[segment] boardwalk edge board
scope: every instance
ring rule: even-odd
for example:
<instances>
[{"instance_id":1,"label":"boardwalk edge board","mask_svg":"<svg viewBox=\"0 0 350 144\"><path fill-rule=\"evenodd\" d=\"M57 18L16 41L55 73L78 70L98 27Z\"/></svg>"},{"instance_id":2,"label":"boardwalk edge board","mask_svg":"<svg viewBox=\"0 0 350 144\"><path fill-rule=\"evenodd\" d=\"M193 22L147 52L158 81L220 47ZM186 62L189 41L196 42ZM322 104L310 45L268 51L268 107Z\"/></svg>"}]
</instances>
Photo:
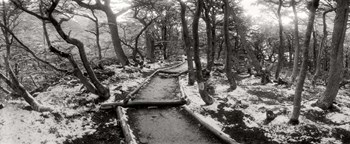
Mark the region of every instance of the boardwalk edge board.
<instances>
[{"instance_id":1,"label":"boardwalk edge board","mask_svg":"<svg viewBox=\"0 0 350 144\"><path fill-rule=\"evenodd\" d=\"M185 105L182 105L183 109L187 112L193 117L202 125L207 129L214 134L223 141L229 144L239 144L238 142L233 139L228 135L219 130L218 130L206 122L201 118L197 115ZM183 87L180 83L180 81L179 80L179 84L182 97L181 98L186 100L188 103L189 105L190 101L188 100L187 99L188 95L185 92Z\"/></svg>"},{"instance_id":2,"label":"boardwalk edge board","mask_svg":"<svg viewBox=\"0 0 350 144\"><path fill-rule=\"evenodd\" d=\"M106 103L101 105L100 109L108 109L113 108L117 106L126 107L130 107L147 106L179 106L183 105L187 103L185 100L181 99L179 100L169 100L163 101L148 100L136 101L130 101L127 103L120 102Z\"/></svg>"},{"instance_id":3,"label":"boardwalk edge board","mask_svg":"<svg viewBox=\"0 0 350 144\"><path fill-rule=\"evenodd\" d=\"M223 131L218 130L206 122L201 117L196 114L186 106L182 106L185 111L187 112L193 117L202 125L211 132L223 141L229 144L239 144L238 142L233 139L228 135L227 134L222 132Z\"/></svg>"},{"instance_id":4,"label":"boardwalk edge board","mask_svg":"<svg viewBox=\"0 0 350 144\"><path fill-rule=\"evenodd\" d=\"M120 106L119 105L116 109L118 119L119 119L123 134L124 135L126 144L137 144L137 143L134 137L135 137L132 133L130 127L127 123L125 116L125 114Z\"/></svg>"}]
</instances>

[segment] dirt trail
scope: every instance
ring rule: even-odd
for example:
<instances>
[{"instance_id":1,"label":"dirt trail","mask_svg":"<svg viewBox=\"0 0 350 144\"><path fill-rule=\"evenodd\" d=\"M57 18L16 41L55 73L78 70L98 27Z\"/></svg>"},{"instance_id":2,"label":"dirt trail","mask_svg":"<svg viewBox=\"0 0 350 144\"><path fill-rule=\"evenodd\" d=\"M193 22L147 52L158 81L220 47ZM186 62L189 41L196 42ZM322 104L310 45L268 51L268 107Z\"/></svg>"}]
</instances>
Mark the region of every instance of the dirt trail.
<instances>
[{"instance_id":1,"label":"dirt trail","mask_svg":"<svg viewBox=\"0 0 350 144\"><path fill-rule=\"evenodd\" d=\"M173 144L212 144L221 143L209 131L202 127L183 110L180 108L163 108L159 109L129 109L127 112L130 118L129 121L132 123L129 123L134 131L134 135L138 138L139 143L162 144L162 143Z\"/></svg>"},{"instance_id":2,"label":"dirt trail","mask_svg":"<svg viewBox=\"0 0 350 144\"><path fill-rule=\"evenodd\" d=\"M203 127L195 120L184 110L181 108L173 108L166 108L129 108L126 113L129 118L128 122L133 132L136 137L137 142L143 144L143 143L162 144L166 143L169 144L211 144L222 143L219 139L206 129ZM179 99L180 93L179 89L178 78L174 77L170 77L166 78L156 75L150 81L150 82L146 85L136 94L135 101L140 100L168 100ZM182 72L187 69L187 65L185 62L184 64L174 68L166 71L177 72Z\"/></svg>"},{"instance_id":3,"label":"dirt trail","mask_svg":"<svg viewBox=\"0 0 350 144\"><path fill-rule=\"evenodd\" d=\"M162 100L166 100L179 99L179 97L176 97L176 94L179 94L178 83L177 85L178 78L174 77L167 78L163 78L160 76L156 75L151 79L149 83L144 86L140 91L143 91L136 94L136 100L157 100L161 101Z\"/></svg>"}]
</instances>

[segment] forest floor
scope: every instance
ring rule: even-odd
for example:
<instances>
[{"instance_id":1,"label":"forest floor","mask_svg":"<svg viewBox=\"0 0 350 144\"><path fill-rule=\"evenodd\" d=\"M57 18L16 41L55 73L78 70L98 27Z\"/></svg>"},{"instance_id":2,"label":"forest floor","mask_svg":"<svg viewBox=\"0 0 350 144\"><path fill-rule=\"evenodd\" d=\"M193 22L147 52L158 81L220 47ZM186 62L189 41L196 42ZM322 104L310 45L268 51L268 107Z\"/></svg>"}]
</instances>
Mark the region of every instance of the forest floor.
<instances>
[{"instance_id":1,"label":"forest floor","mask_svg":"<svg viewBox=\"0 0 350 144\"><path fill-rule=\"evenodd\" d=\"M17 98L9 96L0 96L0 103L4 105L4 108L0 109L0 144L31 144L62 143L124 143L121 129L116 119L116 113L113 109L109 110L99 110L100 104L97 99L96 95L86 92L79 80L71 76L65 76L56 84L51 86L44 92L34 94L39 102L53 107L56 111L52 113L40 113L32 110L30 106L21 98ZM149 75L156 69L172 65L174 63L157 63L149 65L141 70L133 67L119 68L116 65L106 66L104 71L115 71L113 76L100 75L99 77L102 83L109 86L111 93L111 98L105 102L109 102L124 98L125 92L129 92L140 84Z\"/></svg>"},{"instance_id":2,"label":"forest floor","mask_svg":"<svg viewBox=\"0 0 350 144\"><path fill-rule=\"evenodd\" d=\"M261 86L259 77L245 75L238 83L238 88L233 91L227 91L229 87L224 73L214 71L210 80L215 86L215 104L206 107L198 94L197 85L187 87L187 76L182 75L179 82L191 103L187 106L201 116L218 129L223 131L237 141L243 143L350 143L350 89L341 89L336 99L334 110L325 112L318 108L310 106L317 100L320 93L324 92L325 86L311 87L308 80L304 88L300 120L300 124L296 126L289 125L288 121L292 110L294 87L289 88L271 83ZM70 76L65 76L56 84L50 87L44 92L37 93L35 98L44 104L50 105L57 110L53 113L41 113L33 111L23 99L6 96L0 96L0 103L4 104L4 108L0 109L0 143L8 144L35 143L124 143L122 133L114 110L99 110L100 104L96 99L98 96L85 92L78 80ZM123 91L129 92L136 87L149 75L156 69L165 66L170 63L157 63L141 70L136 68L128 67L124 69L112 65L104 68L116 72L113 76L108 77L103 80L104 84L109 85L112 97L107 102L122 99L125 95ZM266 119L267 112L271 115L273 119Z\"/></svg>"},{"instance_id":3,"label":"forest floor","mask_svg":"<svg viewBox=\"0 0 350 144\"><path fill-rule=\"evenodd\" d=\"M124 108L125 114L125 119L130 127L131 131L131 136L136 143L145 144L197 144L218 144L223 143L216 136L204 127L198 126L201 124L179 105L174 106L174 105L171 106L144 106ZM187 71L187 63L185 62L173 68L164 71L167 72L158 72L151 77L149 81L138 90L133 96L133 102L152 101L164 102L165 101L180 101L182 94L180 89L178 76L170 73L179 73Z\"/></svg>"},{"instance_id":4,"label":"forest floor","mask_svg":"<svg viewBox=\"0 0 350 144\"><path fill-rule=\"evenodd\" d=\"M229 86L224 73L213 71L210 81L215 88L216 93L214 94L215 103L209 106L205 106L199 95L197 85L191 86L187 85L187 76L181 76L180 82L188 98L191 102L189 107L209 123L218 129L224 132L240 143L251 143L255 144L260 143L268 144L275 143L312 143L333 144L350 143L350 88L340 90L334 104L335 108L331 111L323 111L317 107L311 105L316 102L320 94L325 91L325 86L318 86L313 88L307 79L303 93L300 119L300 124L295 126L288 124L289 119L293 108L293 97L295 87L288 87L271 83L264 85L259 84L261 78L242 74L236 90L232 91L228 91ZM272 117L267 120L267 113Z\"/></svg>"}]
</instances>

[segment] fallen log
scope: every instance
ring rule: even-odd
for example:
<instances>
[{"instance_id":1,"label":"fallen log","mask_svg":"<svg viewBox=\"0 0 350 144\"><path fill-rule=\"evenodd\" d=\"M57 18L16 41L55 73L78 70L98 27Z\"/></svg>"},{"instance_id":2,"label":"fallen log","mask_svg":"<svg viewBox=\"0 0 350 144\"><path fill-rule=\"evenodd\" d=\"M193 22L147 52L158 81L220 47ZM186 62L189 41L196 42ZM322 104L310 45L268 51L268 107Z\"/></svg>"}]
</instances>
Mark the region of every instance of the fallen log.
<instances>
[{"instance_id":1,"label":"fallen log","mask_svg":"<svg viewBox=\"0 0 350 144\"><path fill-rule=\"evenodd\" d=\"M186 104L186 101L184 100L167 100L157 101L141 100L143 101L138 100L136 101L129 101L128 103L120 102L106 103L101 105L100 109L108 109L113 108L118 106L125 107L133 107L150 106L180 106Z\"/></svg>"},{"instance_id":2,"label":"fallen log","mask_svg":"<svg viewBox=\"0 0 350 144\"><path fill-rule=\"evenodd\" d=\"M206 122L200 117L190 110L187 106L183 106L184 110L185 110L193 117L202 125L215 135L219 138L224 142L230 144L239 144L239 143L226 134L219 130L218 130Z\"/></svg>"},{"instance_id":3,"label":"fallen log","mask_svg":"<svg viewBox=\"0 0 350 144\"><path fill-rule=\"evenodd\" d=\"M137 144L135 140L136 139L133 139L130 129L129 125L127 124L126 119L124 116L125 115L122 110L120 106L119 105L116 109L118 119L119 119L123 134L125 138L126 144Z\"/></svg>"}]
</instances>

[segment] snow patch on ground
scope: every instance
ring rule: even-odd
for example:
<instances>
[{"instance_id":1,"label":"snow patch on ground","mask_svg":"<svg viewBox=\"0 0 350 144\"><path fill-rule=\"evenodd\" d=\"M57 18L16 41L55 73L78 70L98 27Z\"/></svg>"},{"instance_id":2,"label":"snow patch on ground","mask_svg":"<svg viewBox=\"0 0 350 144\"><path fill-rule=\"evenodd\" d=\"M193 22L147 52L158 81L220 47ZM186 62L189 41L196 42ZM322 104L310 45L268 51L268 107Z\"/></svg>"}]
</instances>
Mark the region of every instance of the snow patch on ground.
<instances>
[{"instance_id":1,"label":"snow patch on ground","mask_svg":"<svg viewBox=\"0 0 350 144\"><path fill-rule=\"evenodd\" d=\"M70 76L65 76L55 85L50 87L44 92L37 93L36 99L40 102L51 106L56 109L54 113L41 113L31 110L28 104L21 98L12 99L6 100L5 107L0 110L0 143L3 144L38 143L62 143L65 141L72 141L78 138L95 133L97 129L100 125L95 123L92 119L93 114L96 112L100 112L98 109L100 104L95 104L95 100L99 97L97 95L85 92L85 89L79 80ZM115 72L115 75L102 82L110 87L111 97L105 102L114 102L118 94L122 94L120 90L125 91L130 91L142 83L144 79L141 72L136 69L128 68L133 72L126 72L126 70L116 65L112 65L105 68ZM152 72L155 69L166 65L168 63L158 64L160 63L150 64L150 68L143 68ZM118 123L115 118L111 118L101 126L116 126ZM123 120L128 118L124 115Z\"/></svg>"},{"instance_id":2,"label":"snow patch on ground","mask_svg":"<svg viewBox=\"0 0 350 144\"><path fill-rule=\"evenodd\" d=\"M327 114L326 118L332 121L332 122L339 123L344 123L346 122L350 123L350 116L345 114L339 113L329 113L331 114Z\"/></svg>"},{"instance_id":3,"label":"snow patch on ground","mask_svg":"<svg viewBox=\"0 0 350 144\"><path fill-rule=\"evenodd\" d=\"M223 107L221 111L225 111L225 115L222 117L228 117L235 111L240 111L244 113L243 122L249 128L255 128L262 129L265 135L272 141L279 143L296 143L304 141L312 143L341 143L342 140L334 137L334 128L339 128L350 132L350 98L344 90L340 90L336 100L340 112L334 112L324 113L324 111L318 107L312 106L317 100L320 93L324 91L324 86L318 86L314 89L307 84L303 93L301 113L299 120L300 124L295 126L288 124L293 108L293 99L295 87L287 88L284 86L276 86L275 84L271 83L264 85L260 85L260 79L253 76L241 80L236 90L228 92L229 85L222 81L226 79L224 75L218 74L214 76L215 95L213 95L215 102L210 106L202 106L205 104L199 95L197 85L191 86L187 85L188 78L185 76L180 76L180 85L182 85L184 91L191 102L188 107L203 117L209 118L213 121L207 121L214 125L222 127L229 127L229 125L225 125L213 115L206 112L209 110L214 111L215 116L219 110L219 106ZM275 116L276 117L267 124L266 125L266 115L267 111L272 111ZM322 116L326 120L330 120L330 122L336 123L341 125L334 125L322 122ZM312 115L306 115L307 112L311 112ZM318 112L320 115L314 113ZM226 122L232 121L231 119Z\"/></svg>"},{"instance_id":4,"label":"snow patch on ground","mask_svg":"<svg viewBox=\"0 0 350 144\"><path fill-rule=\"evenodd\" d=\"M196 115L207 123L215 129L219 131L221 131L223 127L223 125L216 120L209 116L204 116L198 113L195 113L195 115Z\"/></svg>"}]
</instances>

